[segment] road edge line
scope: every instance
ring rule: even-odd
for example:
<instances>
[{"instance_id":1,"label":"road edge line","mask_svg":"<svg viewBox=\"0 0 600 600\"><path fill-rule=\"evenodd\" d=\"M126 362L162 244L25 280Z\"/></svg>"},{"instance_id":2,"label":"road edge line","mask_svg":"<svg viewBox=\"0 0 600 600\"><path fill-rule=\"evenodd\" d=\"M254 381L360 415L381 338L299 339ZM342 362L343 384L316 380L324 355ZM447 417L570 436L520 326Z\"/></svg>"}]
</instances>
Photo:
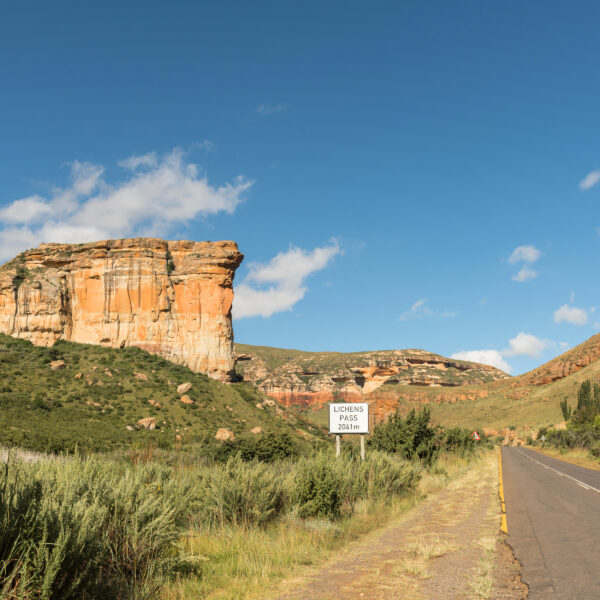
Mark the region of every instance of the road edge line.
<instances>
[{"instance_id":1,"label":"road edge line","mask_svg":"<svg viewBox=\"0 0 600 600\"><path fill-rule=\"evenodd\" d=\"M594 471L600 471L600 466L591 466L580 464L571 460L567 458L554 456L551 454L544 452L543 449L527 445L525 448L532 450L544 456L563 462L577 466Z\"/></svg>"},{"instance_id":2,"label":"road edge line","mask_svg":"<svg viewBox=\"0 0 600 600\"><path fill-rule=\"evenodd\" d=\"M504 494L503 479L502 471L501 448L499 448L498 456L499 476L499 493L501 508L501 523L500 530L506 534L508 533L505 504Z\"/></svg>"}]
</instances>

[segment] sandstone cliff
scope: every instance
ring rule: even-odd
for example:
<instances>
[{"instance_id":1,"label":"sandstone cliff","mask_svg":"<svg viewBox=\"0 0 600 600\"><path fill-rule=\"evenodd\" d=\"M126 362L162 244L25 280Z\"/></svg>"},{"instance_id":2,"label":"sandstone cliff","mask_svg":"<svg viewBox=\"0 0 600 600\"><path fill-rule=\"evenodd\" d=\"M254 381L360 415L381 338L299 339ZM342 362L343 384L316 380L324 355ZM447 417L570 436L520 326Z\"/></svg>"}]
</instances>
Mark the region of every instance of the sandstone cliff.
<instances>
[{"instance_id":1,"label":"sandstone cliff","mask_svg":"<svg viewBox=\"0 0 600 600\"><path fill-rule=\"evenodd\" d=\"M76 245L45 244L21 254L0 268L0 332L27 339L37 345L50 346L58 339L116 347L135 346L156 354L222 381L230 381L234 372L232 314L234 272L244 258L234 242L167 241L151 238L111 240Z\"/></svg>"},{"instance_id":2,"label":"sandstone cliff","mask_svg":"<svg viewBox=\"0 0 600 600\"><path fill-rule=\"evenodd\" d=\"M442 401L454 402L479 396L487 392L462 391L459 386L474 386L503 379L511 379L508 375L490 366L452 359L421 350L401 350L354 353L340 353L330 352L318 353L236 344L236 370L242 378L253 383L262 391L286 406L295 406L301 408L318 408L332 401L369 401L374 405L375 411L384 416L395 410L400 396L409 396L419 403ZM433 388L440 391L429 390L424 394L424 388Z\"/></svg>"}]
</instances>

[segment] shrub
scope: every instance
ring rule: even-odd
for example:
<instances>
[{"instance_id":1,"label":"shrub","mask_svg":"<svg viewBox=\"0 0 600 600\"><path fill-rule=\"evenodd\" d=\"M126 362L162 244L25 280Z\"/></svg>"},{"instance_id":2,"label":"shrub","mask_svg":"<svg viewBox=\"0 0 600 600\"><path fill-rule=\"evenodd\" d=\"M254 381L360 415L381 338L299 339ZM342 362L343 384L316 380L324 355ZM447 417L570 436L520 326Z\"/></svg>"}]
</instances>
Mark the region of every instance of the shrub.
<instances>
[{"instance_id":1,"label":"shrub","mask_svg":"<svg viewBox=\"0 0 600 600\"><path fill-rule=\"evenodd\" d=\"M212 525L230 523L242 525L263 524L278 516L284 508L286 495L285 477L283 473L258 462L244 462L239 455L229 459L224 465L206 469L200 474L200 480L194 486L195 496L192 502L191 519L199 524Z\"/></svg>"},{"instance_id":2,"label":"shrub","mask_svg":"<svg viewBox=\"0 0 600 600\"><path fill-rule=\"evenodd\" d=\"M148 469L133 470L91 459L68 458L27 463L15 462L6 465L0 478L0 586L9 586L15 597L49 600L89 597L124 597L136 588L138 594L148 587L150 573L157 575L178 561L175 545L178 540L183 514L175 487L164 472L162 479Z\"/></svg>"},{"instance_id":3,"label":"shrub","mask_svg":"<svg viewBox=\"0 0 600 600\"><path fill-rule=\"evenodd\" d=\"M418 414L413 408L404 419L398 411L389 417L387 421L375 427L370 441L371 447L381 451L398 454L402 457L410 460L416 458L423 460L427 464L431 464L439 452L441 446L440 429L429 425L430 413L429 408L425 408Z\"/></svg>"},{"instance_id":4,"label":"shrub","mask_svg":"<svg viewBox=\"0 0 600 600\"><path fill-rule=\"evenodd\" d=\"M293 502L298 505L298 512L301 517L321 517L334 519L340 517L345 485L338 462L330 454L318 453L308 458L301 460L298 467L293 495Z\"/></svg>"},{"instance_id":5,"label":"shrub","mask_svg":"<svg viewBox=\"0 0 600 600\"><path fill-rule=\"evenodd\" d=\"M298 449L290 435L287 433L278 434L270 433L257 438L239 438L232 442L220 443L214 450L214 455L217 460L223 462L234 456L238 455L245 461L249 461L258 460L264 462L271 462L291 458L298 455Z\"/></svg>"},{"instance_id":6,"label":"shrub","mask_svg":"<svg viewBox=\"0 0 600 600\"><path fill-rule=\"evenodd\" d=\"M372 450L364 462L357 457L347 456L337 460L328 452L320 452L300 461L297 468L292 499L298 507L298 512L301 517L317 517L335 519L352 512L355 503L359 500L376 501L404 493L414 488L420 479L419 469L405 460Z\"/></svg>"}]
</instances>

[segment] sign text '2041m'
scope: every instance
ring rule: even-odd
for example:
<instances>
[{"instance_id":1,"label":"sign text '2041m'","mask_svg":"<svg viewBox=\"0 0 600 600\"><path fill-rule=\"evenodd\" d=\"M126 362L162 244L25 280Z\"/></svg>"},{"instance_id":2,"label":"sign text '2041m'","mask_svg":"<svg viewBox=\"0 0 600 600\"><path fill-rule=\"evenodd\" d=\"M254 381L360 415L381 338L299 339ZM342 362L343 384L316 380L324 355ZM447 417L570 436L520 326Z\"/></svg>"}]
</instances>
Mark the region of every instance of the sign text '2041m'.
<instances>
[{"instance_id":1,"label":"sign text '2041m'","mask_svg":"<svg viewBox=\"0 0 600 600\"><path fill-rule=\"evenodd\" d=\"M329 432L333 434L345 434L349 433L360 434L364 434L369 433L369 407L368 403L331 403L329 406Z\"/></svg>"}]
</instances>

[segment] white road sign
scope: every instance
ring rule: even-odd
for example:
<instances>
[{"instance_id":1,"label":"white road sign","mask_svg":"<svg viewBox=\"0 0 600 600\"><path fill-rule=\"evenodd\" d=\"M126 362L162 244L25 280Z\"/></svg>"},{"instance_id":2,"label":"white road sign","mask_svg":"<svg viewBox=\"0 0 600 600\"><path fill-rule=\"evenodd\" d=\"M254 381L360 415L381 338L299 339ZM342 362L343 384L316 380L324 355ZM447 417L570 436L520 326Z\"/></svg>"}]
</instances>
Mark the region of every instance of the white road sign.
<instances>
[{"instance_id":1,"label":"white road sign","mask_svg":"<svg viewBox=\"0 0 600 600\"><path fill-rule=\"evenodd\" d=\"M364 434L369 433L369 407L368 403L331 403L329 406L329 432L333 434L346 434L350 433L359 434Z\"/></svg>"}]
</instances>

